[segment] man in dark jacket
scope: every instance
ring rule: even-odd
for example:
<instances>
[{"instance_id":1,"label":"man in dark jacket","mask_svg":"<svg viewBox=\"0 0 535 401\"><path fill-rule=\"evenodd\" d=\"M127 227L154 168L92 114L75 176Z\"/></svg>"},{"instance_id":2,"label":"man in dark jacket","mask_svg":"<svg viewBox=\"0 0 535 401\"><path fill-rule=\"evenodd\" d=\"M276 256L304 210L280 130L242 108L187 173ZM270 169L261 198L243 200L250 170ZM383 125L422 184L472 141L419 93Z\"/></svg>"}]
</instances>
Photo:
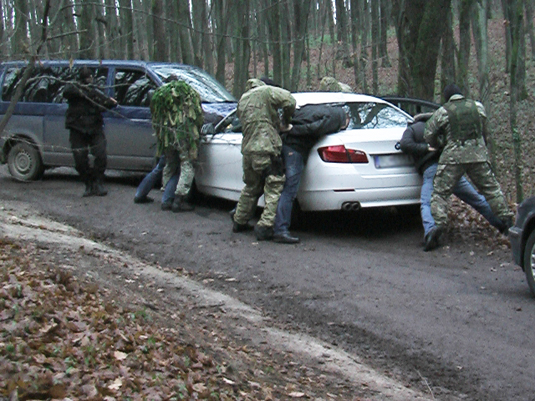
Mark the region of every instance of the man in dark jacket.
<instances>
[{"instance_id":1,"label":"man in dark jacket","mask_svg":"<svg viewBox=\"0 0 535 401\"><path fill-rule=\"evenodd\" d=\"M346 128L349 122L349 116L341 106L317 105L307 105L295 110L292 120L292 129L281 135L283 143L282 150L282 156L284 163L286 180L278 203L275 221L273 238L275 242L291 244L299 242L299 238L292 236L289 231L292 207L297 194L302 172L306 163L310 150L320 137L337 132Z\"/></svg>"},{"instance_id":2,"label":"man in dark jacket","mask_svg":"<svg viewBox=\"0 0 535 401\"><path fill-rule=\"evenodd\" d=\"M402 151L412 156L416 167L423 178L423 182L421 190L421 215L424 231L424 251L430 251L434 249L439 245L437 237L430 234L435 230L436 225L431 212L431 197L433 190L433 182L437 169L440 152L427 144L424 139L424 134L426 121L431 117L432 113L427 113L414 116L414 122L409 124L403 135L400 143ZM474 208L492 225L504 233L506 228L501 220L494 215L484 196L475 191L473 187L463 175L454 187L453 192L457 197Z\"/></svg>"},{"instance_id":3,"label":"man in dark jacket","mask_svg":"<svg viewBox=\"0 0 535 401\"><path fill-rule=\"evenodd\" d=\"M66 85L63 95L68 101L69 106L66 113L65 128L70 130L70 141L75 163L75 167L85 185L84 197L95 195L104 197L107 193L103 186L104 173L107 165L106 140L104 133L102 112L117 105L116 100L109 97L93 86L93 76L90 68L84 67L79 72L79 83ZM89 162L89 151L94 157L94 165L91 169Z\"/></svg>"}]
</instances>

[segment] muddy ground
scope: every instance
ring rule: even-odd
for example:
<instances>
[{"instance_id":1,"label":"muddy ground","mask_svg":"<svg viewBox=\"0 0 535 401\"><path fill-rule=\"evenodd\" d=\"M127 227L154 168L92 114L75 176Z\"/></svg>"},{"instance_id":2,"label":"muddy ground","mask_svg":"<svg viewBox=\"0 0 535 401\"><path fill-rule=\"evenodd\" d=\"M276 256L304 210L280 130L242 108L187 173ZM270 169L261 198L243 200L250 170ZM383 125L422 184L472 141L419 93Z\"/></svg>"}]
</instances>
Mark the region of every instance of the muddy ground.
<instances>
[{"instance_id":1,"label":"muddy ground","mask_svg":"<svg viewBox=\"0 0 535 401\"><path fill-rule=\"evenodd\" d=\"M112 265L98 266L99 275L120 294L129 288L141 295L143 304L164 310L180 309L180 296L204 299L199 292L179 289L187 286L175 283L184 279L225 299L222 309L228 310L229 322L235 321L234 333L239 339L264 352L289 352L317 367L327 369L343 382L355 385L367 383L370 399L411 399L532 400L532 378L535 373L534 340L529 334L535 307L522 272L512 264L507 241L489 227L457 220L446 237L447 243L436 252L422 253L422 232L417 209L409 208L363 211L357 214L306 214L302 226L294 232L301 237L303 243L289 246L255 241L252 233L232 234L228 211L234 205L214 199L200 199L194 213L176 214L161 211L158 190L151 194L158 199L150 205L134 205L133 194L141 176L110 173L108 180L109 195L102 198L80 198L83 187L68 168L48 172L42 181L26 184L13 182L4 165L0 170L0 198L6 212L17 214L16 209L23 208L26 220L36 213L80 231L86 239L142 262L145 267L117 273ZM219 310L215 314L222 319L220 301L205 301Z\"/></svg>"}]
</instances>

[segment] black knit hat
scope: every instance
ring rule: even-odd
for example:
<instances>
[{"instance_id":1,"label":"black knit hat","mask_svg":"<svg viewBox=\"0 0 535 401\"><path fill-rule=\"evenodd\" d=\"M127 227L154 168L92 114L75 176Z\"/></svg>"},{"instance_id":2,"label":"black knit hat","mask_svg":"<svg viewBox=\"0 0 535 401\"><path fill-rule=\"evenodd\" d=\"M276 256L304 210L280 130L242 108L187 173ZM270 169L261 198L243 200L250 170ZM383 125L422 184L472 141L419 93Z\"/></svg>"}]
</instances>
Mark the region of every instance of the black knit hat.
<instances>
[{"instance_id":1,"label":"black knit hat","mask_svg":"<svg viewBox=\"0 0 535 401\"><path fill-rule=\"evenodd\" d=\"M462 95L461 89L455 84L452 83L452 84L447 85L444 89L443 95L444 95L445 102L448 102L451 97L456 94L458 94Z\"/></svg>"},{"instance_id":2,"label":"black knit hat","mask_svg":"<svg viewBox=\"0 0 535 401\"><path fill-rule=\"evenodd\" d=\"M92 77L93 77L93 74L91 70L87 67L82 67L79 72L79 80L81 81L85 81L87 78Z\"/></svg>"}]
</instances>

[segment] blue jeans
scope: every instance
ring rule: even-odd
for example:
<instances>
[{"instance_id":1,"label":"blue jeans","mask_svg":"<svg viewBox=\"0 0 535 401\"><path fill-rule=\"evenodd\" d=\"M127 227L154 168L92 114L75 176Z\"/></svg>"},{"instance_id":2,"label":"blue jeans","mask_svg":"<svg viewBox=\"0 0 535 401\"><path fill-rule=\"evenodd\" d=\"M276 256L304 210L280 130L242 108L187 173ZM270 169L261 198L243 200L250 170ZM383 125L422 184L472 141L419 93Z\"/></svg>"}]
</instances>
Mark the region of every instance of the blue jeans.
<instances>
[{"instance_id":1,"label":"blue jeans","mask_svg":"<svg viewBox=\"0 0 535 401\"><path fill-rule=\"evenodd\" d=\"M501 227L501 222L493 213L484 196L478 193L464 176L457 182L453 190L453 194L466 203L471 206L477 211L492 225L497 228ZM421 204L421 216L424 229L424 235L427 235L432 228L435 227L435 222L432 216L430 204L433 190L433 182L438 165L438 163L434 163L427 168L423 174L423 182L421 190L421 196L420 200Z\"/></svg>"},{"instance_id":2,"label":"blue jeans","mask_svg":"<svg viewBox=\"0 0 535 401\"><path fill-rule=\"evenodd\" d=\"M165 157L161 156L155 168L148 174L147 174L139 185L136 191L135 197L138 198L147 196L152 189L161 182L162 178L163 171L165 164ZM174 194L179 178L179 174L175 173L170 179L166 185L162 197L162 203L172 203L174 199Z\"/></svg>"},{"instance_id":3,"label":"blue jeans","mask_svg":"<svg viewBox=\"0 0 535 401\"><path fill-rule=\"evenodd\" d=\"M303 169L305 165L303 156L292 148L283 144L282 152L281 152L285 168L285 174L286 178L282 192L278 203L274 227L274 233L277 234L288 233L291 221L291 215L293 203L296 198Z\"/></svg>"}]
</instances>

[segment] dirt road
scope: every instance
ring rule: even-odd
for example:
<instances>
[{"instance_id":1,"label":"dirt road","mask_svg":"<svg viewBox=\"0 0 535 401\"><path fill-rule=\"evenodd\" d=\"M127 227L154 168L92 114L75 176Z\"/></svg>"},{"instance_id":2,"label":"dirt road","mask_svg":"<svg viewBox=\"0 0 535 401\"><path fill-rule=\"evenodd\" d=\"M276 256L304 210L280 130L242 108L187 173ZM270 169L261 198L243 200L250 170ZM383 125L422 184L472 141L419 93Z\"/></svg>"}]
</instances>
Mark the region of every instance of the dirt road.
<instances>
[{"instance_id":1,"label":"dirt road","mask_svg":"<svg viewBox=\"0 0 535 401\"><path fill-rule=\"evenodd\" d=\"M522 272L512 265L507 247L490 248L484 237L495 234L491 231L448 235L448 245L430 253L421 252L421 223L415 210L384 210L364 211L357 215L329 214L306 215L303 228L296 232L303 241L297 245L256 242L252 234L232 234L228 211L234 205L211 199L201 200L194 213L176 214L160 211L158 201L148 205L137 205L131 200L140 177L111 175L108 181L109 195L102 198L81 198L82 186L68 170L51 171L42 181L21 185L10 179L3 165L0 169L0 201L28 205L47 217L80 230L88 238L171 272L176 269L188 272L193 280L250 308L283 332L297 335L307 344L318 343L362 365L400 391L415 391L410 397L426 397L430 399L511 400L532 400L532 378L535 374L535 340L530 334L535 308ZM341 366L340 375L358 371L334 358L331 366ZM272 344L292 344L288 337L280 337ZM404 392L400 399L410 399Z\"/></svg>"}]
</instances>

